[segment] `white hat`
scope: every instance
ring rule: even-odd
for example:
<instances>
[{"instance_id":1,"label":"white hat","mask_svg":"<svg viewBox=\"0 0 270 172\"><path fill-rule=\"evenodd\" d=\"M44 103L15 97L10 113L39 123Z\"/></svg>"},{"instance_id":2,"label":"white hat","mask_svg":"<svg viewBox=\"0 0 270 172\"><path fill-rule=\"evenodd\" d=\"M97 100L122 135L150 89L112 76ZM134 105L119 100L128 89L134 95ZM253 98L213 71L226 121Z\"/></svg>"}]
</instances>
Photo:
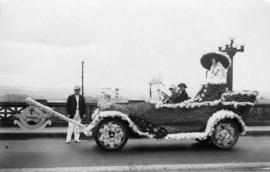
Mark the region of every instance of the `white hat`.
<instances>
[{"instance_id":1,"label":"white hat","mask_svg":"<svg viewBox=\"0 0 270 172\"><path fill-rule=\"evenodd\" d=\"M177 88L175 85L171 85L169 88L169 90L174 89L176 90Z\"/></svg>"},{"instance_id":2,"label":"white hat","mask_svg":"<svg viewBox=\"0 0 270 172\"><path fill-rule=\"evenodd\" d=\"M76 90L80 89L80 86L74 86L74 90Z\"/></svg>"}]
</instances>

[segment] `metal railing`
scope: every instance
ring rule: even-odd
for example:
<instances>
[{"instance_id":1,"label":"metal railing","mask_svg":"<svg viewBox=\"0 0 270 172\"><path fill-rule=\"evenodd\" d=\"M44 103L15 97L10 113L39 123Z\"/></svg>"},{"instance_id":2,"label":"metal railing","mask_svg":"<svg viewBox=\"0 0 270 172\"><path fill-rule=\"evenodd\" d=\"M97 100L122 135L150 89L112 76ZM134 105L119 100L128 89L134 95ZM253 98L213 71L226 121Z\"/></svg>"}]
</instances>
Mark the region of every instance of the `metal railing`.
<instances>
[{"instance_id":1,"label":"metal railing","mask_svg":"<svg viewBox=\"0 0 270 172\"><path fill-rule=\"evenodd\" d=\"M24 102L0 102L0 127L12 127L14 126L13 122L15 114L19 115L22 111L26 109L29 105ZM255 106L251 108L250 112L244 116L247 125L270 125L270 104L255 104ZM66 103L64 102L48 102L45 100L39 100L41 103L50 107L56 111L60 113L65 115L66 113L66 107L65 109ZM82 119L82 123L87 124L91 122L91 115L96 108L97 108L97 104L95 103L86 103L86 118ZM67 126L67 123L64 121L55 117L52 117L52 126Z\"/></svg>"},{"instance_id":2,"label":"metal railing","mask_svg":"<svg viewBox=\"0 0 270 172\"><path fill-rule=\"evenodd\" d=\"M24 102L0 102L0 127L10 127L14 126L13 122L14 120L14 115L20 115L28 106L29 105ZM66 115L66 103L64 102L48 102L45 100L39 100L39 102L50 107L56 111L62 114ZM95 103L86 103L86 118L82 119L82 123L88 124L91 120L91 115L96 108L97 108L97 104ZM56 117L52 117L52 126L67 126L67 123L64 121Z\"/></svg>"}]
</instances>

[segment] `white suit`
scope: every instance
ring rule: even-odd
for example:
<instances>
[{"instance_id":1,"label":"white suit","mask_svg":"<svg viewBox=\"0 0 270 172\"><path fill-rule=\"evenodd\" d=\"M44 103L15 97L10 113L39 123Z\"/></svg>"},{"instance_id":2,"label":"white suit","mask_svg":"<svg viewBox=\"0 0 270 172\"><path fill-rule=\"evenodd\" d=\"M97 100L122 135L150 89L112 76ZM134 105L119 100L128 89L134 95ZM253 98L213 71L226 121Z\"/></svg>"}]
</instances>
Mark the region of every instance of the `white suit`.
<instances>
[{"instance_id":1,"label":"white suit","mask_svg":"<svg viewBox=\"0 0 270 172\"><path fill-rule=\"evenodd\" d=\"M66 141L71 141L72 134L74 133L74 139L75 141L79 141L80 133L80 128L74 124L70 122L69 123L67 131ZM81 119L79 115L79 111L77 110L75 115L73 119L74 120L80 123L81 123Z\"/></svg>"}]
</instances>

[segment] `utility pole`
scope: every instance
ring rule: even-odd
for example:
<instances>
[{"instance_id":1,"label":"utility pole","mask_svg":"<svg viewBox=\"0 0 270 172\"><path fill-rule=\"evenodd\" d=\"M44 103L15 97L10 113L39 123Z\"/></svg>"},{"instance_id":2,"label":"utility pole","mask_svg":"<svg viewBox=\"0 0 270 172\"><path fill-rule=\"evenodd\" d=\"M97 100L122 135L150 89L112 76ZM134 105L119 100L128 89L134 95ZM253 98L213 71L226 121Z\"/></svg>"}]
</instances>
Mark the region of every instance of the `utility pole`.
<instances>
[{"instance_id":1,"label":"utility pole","mask_svg":"<svg viewBox=\"0 0 270 172\"><path fill-rule=\"evenodd\" d=\"M149 96L151 100L152 96L152 87L151 89L152 83L149 82Z\"/></svg>"},{"instance_id":2,"label":"utility pole","mask_svg":"<svg viewBox=\"0 0 270 172\"><path fill-rule=\"evenodd\" d=\"M82 96L84 96L84 61L82 61L82 87L81 85L82 89Z\"/></svg>"},{"instance_id":3,"label":"utility pole","mask_svg":"<svg viewBox=\"0 0 270 172\"><path fill-rule=\"evenodd\" d=\"M228 88L231 92L233 89L233 58L237 52L244 52L244 46L239 46L242 48L239 48L233 47L234 40L232 38L229 46L227 43L224 49L221 48L223 47L219 47L219 51L226 53L230 58L231 60L231 65L228 69L227 76L227 82Z\"/></svg>"}]
</instances>

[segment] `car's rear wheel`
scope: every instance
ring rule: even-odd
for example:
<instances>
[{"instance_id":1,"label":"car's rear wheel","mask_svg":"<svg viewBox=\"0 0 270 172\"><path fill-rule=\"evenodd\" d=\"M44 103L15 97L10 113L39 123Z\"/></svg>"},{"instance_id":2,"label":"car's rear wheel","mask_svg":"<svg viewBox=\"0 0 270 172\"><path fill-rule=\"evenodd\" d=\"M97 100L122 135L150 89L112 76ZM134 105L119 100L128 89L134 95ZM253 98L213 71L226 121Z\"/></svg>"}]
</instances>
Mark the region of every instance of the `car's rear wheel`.
<instances>
[{"instance_id":1,"label":"car's rear wheel","mask_svg":"<svg viewBox=\"0 0 270 172\"><path fill-rule=\"evenodd\" d=\"M121 149L126 143L128 139L128 131L127 127L123 121L115 119L108 119L101 122L96 129L94 134L95 140L98 146L104 150L109 151L116 151Z\"/></svg>"},{"instance_id":2,"label":"car's rear wheel","mask_svg":"<svg viewBox=\"0 0 270 172\"><path fill-rule=\"evenodd\" d=\"M218 148L223 149L229 149L233 147L237 142L239 137L239 131L238 127L236 123L230 120L225 120L220 122L215 126L214 131L210 138L213 145Z\"/></svg>"}]
</instances>

